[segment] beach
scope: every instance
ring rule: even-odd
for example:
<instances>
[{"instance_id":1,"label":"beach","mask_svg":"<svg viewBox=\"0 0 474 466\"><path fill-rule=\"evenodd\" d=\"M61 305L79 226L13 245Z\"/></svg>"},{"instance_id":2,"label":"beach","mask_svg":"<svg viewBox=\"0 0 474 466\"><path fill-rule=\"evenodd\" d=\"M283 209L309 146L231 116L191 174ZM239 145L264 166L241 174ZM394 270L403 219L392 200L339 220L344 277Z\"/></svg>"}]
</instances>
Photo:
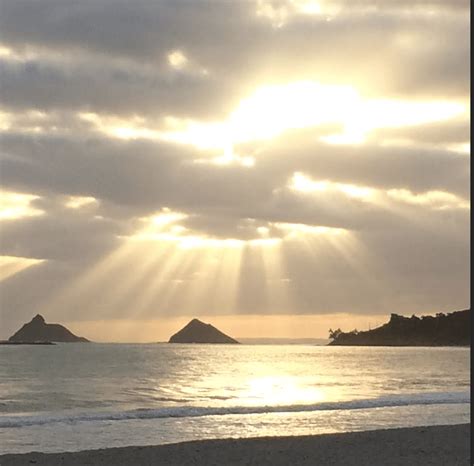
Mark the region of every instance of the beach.
<instances>
[{"instance_id":1,"label":"beach","mask_svg":"<svg viewBox=\"0 0 474 466\"><path fill-rule=\"evenodd\" d=\"M143 466L147 465L180 466L202 465L209 466L253 465L292 466L320 465L347 466L375 465L380 466L461 466L470 464L470 424L421 427L332 434L310 436L274 437L196 441L156 446L115 448L65 453L46 454L35 452L24 454L0 456L0 466L15 466L35 464L37 466L83 466L88 465Z\"/></svg>"}]
</instances>

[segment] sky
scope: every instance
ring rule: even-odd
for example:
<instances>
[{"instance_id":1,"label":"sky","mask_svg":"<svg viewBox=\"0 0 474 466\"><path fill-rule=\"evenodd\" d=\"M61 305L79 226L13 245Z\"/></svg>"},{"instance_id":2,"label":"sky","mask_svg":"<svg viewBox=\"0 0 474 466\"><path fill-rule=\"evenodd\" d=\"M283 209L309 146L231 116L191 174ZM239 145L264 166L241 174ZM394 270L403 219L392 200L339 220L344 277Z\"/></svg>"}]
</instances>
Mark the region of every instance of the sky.
<instances>
[{"instance_id":1,"label":"sky","mask_svg":"<svg viewBox=\"0 0 474 466\"><path fill-rule=\"evenodd\" d=\"M469 2L465 0L406 1L402 0L250 0L246 1L204 0L37 0L0 0L0 339L7 337L37 313L96 341L165 341L193 316L212 323L235 337L327 337L329 328L364 329L384 323L392 312L406 315L453 311L469 307L470 140L469 135Z\"/></svg>"}]
</instances>

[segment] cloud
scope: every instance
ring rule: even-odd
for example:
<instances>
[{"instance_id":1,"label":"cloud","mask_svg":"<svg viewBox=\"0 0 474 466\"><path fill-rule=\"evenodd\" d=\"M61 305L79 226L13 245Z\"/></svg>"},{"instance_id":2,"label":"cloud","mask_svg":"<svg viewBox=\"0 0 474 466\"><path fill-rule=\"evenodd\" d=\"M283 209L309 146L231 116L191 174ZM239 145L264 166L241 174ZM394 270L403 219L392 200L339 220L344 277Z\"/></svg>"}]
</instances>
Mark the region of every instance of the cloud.
<instances>
[{"instance_id":1,"label":"cloud","mask_svg":"<svg viewBox=\"0 0 474 466\"><path fill-rule=\"evenodd\" d=\"M305 79L352 85L368 96L379 96L432 98L436 96L459 98L469 96L468 34L469 22L464 10L457 13L416 14L407 22L405 13L346 14L342 12L329 22L321 15L293 15L283 27L276 28L258 16L254 2L178 2L137 2L131 7L127 2L89 1L79 4L60 1L24 2L20 0L2 2L2 40L20 59L14 60L4 55L1 65L3 105L22 108L31 107L49 111L70 108L104 113L137 114L155 118L164 115L216 118L225 114L260 81L279 83ZM168 55L177 50L185 54L196 68L177 70L170 67Z\"/></svg>"},{"instance_id":2,"label":"cloud","mask_svg":"<svg viewBox=\"0 0 474 466\"><path fill-rule=\"evenodd\" d=\"M171 70L142 69L128 65L106 67L93 61L62 62L50 63L40 58L17 62L6 60L0 63L0 73L2 77L2 87L1 102L5 107L17 111L35 109L48 112L59 111L90 112L129 116L143 115L149 118L163 118L168 115L201 118L208 118L228 111L233 101L227 97L235 90L233 84L218 80L214 77L195 73L175 72Z\"/></svg>"},{"instance_id":3,"label":"cloud","mask_svg":"<svg viewBox=\"0 0 474 466\"><path fill-rule=\"evenodd\" d=\"M356 147L332 146L316 142L300 140L298 145L285 146L284 137L267 146L259 154L254 167L228 165L224 166L194 163L203 153L194 149L171 143L111 140L107 138L82 139L63 137L12 135L3 137L3 149L10 157L2 162L3 182L6 188L19 191L51 192L67 195L91 196L99 200L135 208L137 215L167 207L177 210L219 208L251 213L252 206L263 205L275 197L275 191L284 187L295 172L300 171L317 180L328 180L385 189L407 189L415 193L437 190L451 192L467 198L469 186L469 159L464 155L448 151L413 148L387 148L376 145Z\"/></svg>"},{"instance_id":4,"label":"cloud","mask_svg":"<svg viewBox=\"0 0 474 466\"><path fill-rule=\"evenodd\" d=\"M441 121L405 127L385 128L381 128L374 131L374 139L381 141L388 139L391 140L398 140L407 141L420 144L426 143L434 145L465 143L470 141L470 123L468 118L457 117L446 121Z\"/></svg>"},{"instance_id":5,"label":"cloud","mask_svg":"<svg viewBox=\"0 0 474 466\"><path fill-rule=\"evenodd\" d=\"M50 208L43 215L10 220L2 222L2 232L0 248L0 255L8 255L48 260L69 261L83 261L87 258L94 258L105 250L116 247L119 243L117 235L130 233L130 227L119 222L94 216L92 212L82 212L76 209L60 208Z\"/></svg>"}]
</instances>

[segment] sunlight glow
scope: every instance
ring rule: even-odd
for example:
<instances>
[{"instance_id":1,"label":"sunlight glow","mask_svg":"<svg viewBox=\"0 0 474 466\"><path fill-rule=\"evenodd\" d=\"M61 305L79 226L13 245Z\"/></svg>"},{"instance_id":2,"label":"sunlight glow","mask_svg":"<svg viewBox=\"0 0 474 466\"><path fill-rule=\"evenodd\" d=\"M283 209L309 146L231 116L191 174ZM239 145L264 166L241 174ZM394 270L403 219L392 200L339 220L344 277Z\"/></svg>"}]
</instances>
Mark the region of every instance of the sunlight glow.
<instances>
[{"instance_id":1,"label":"sunlight glow","mask_svg":"<svg viewBox=\"0 0 474 466\"><path fill-rule=\"evenodd\" d=\"M141 241L149 240L174 243L183 249L219 249L221 248L240 249L247 245L254 246L259 246L263 247L276 245L282 240L279 238L260 238L245 240L230 238L215 238L202 235L189 234L186 229L177 227L172 229L170 233L166 232L151 233L143 232L138 233L129 239Z\"/></svg>"},{"instance_id":2,"label":"sunlight glow","mask_svg":"<svg viewBox=\"0 0 474 466\"><path fill-rule=\"evenodd\" d=\"M308 15L315 15L322 14L323 10L320 2L313 0L289 0L282 2L276 2L269 0L257 0L256 16L270 21L275 28L280 28L285 25L289 17L299 14ZM328 12L326 8L323 11Z\"/></svg>"},{"instance_id":3,"label":"sunlight glow","mask_svg":"<svg viewBox=\"0 0 474 466\"><path fill-rule=\"evenodd\" d=\"M236 239L218 239L210 238L203 236L196 236L190 235L178 239L180 246L185 249L204 248L241 248L243 245L243 241Z\"/></svg>"},{"instance_id":4,"label":"sunlight glow","mask_svg":"<svg viewBox=\"0 0 474 466\"><path fill-rule=\"evenodd\" d=\"M301 13L311 15L321 14L322 12L322 8L320 3L314 0L294 0L294 2L297 8Z\"/></svg>"},{"instance_id":5,"label":"sunlight glow","mask_svg":"<svg viewBox=\"0 0 474 466\"><path fill-rule=\"evenodd\" d=\"M9 48L2 45L0 45L0 58L5 58L9 57L13 55L13 53L12 49Z\"/></svg>"},{"instance_id":6,"label":"sunlight glow","mask_svg":"<svg viewBox=\"0 0 474 466\"><path fill-rule=\"evenodd\" d=\"M318 139L329 144L362 144L370 132L379 128L390 128L416 125L449 119L466 112L466 106L456 101L409 101L364 99L354 87L346 85L329 85L311 81L297 81L284 84L260 86L252 94L242 99L236 109L224 121L202 122L169 116L164 119L164 126L151 128L143 118L135 117L127 120L101 116L96 114L80 113L78 117L93 124L96 128L112 137L127 139L151 139L192 145L200 149L211 149L221 151L221 155L211 159L212 163L225 164L236 162L251 167L254 162L252 158L239 157L233 153L234 144L260 140L269 140L287 131L327 125L337 125L342 127L342 132L322 135ZM174 56L175 63L181 63L180 55Z\"/></svg>"},{"instance_id":7,"label":"sunlight glow","mask_svg":"<svg viewBox=\"0 0 474 466\"><path fill-rule=\"evenodd\" d=\"M179 50L176 50L168 54L167 58L169 63L173 68L180 69L184 67L187 63L188 61L187 57L183 54L183 52Z\"/></svg>"},{"instance_id":8,"label":"sunlight glow","mask_svg":"<svg viewBox=\"0 0 474 466\"><path fill-rule=\"evenodd\" d=\"M66 207L74 209L79 209L83 207L88 205L97 203L97 201L94 197L88 196L70 196L69 200L65 203Z\"/></svg>"},{"instance_id":9,"label":"sunlight glow","mask_svg":"<svg viewBox=\"0 0 474 466\"><path fill-rule=\"evenodd\" d=\"M151 217L150 222L155 226L162 226L177 222L178 221L187 217L185 214L177 212L172 212L169 208L164 208L162 212Z\"/></svg>"},{"instance_id":10,"label":"sunlight glow","mask_svg":"<svg viewBox=\"0 0 474 466\"><path fill-rule=\"evenodd\" d=\"M470 209L470 202L459 197L451 193L443 191L430 191L418 194L414 194L410 191L406 189L392 189L387 191L387 195L391 198L397 201L415 205L426 206L441 210L454 208L465 209Z\"/></svg>"},{"instance_id":11,"label":"sunlight glow","mask_svg":"<svg viewBox=\"0 0 474 466\"><path fill-rule=\"evenodd\" d=\"M12 219L16 219L24 217L40 215L43 214L43 210L36 209L30 206L32 201L39 198L39 196L8 191L0 191L0 220Z\"/></svg>"},{"instance_id":12,"label":"sunlight glow","mask_svg":"<svg viewBox=\"0 0 474 466\"><path fill-rule=\"evenodd\" d=\"M323 84L311 81L298 81L286 84L263 86L257 89L252 95L243 99L225 123L220 124L216 123L193 127L194 136L186 130L192 141L200 134L199 142L212 148L212 143L208 138L213 136L224 140L228 144L270 139L288 130L301 129L327 124L341 124L344 129L343 133L324 136L320 139L329 143L359 143L364 141L367 133L377 128L407 126L447 119L464 112L465 106L456 102L444 101L438 102L434 101L418 102L387 100L364 100L354 87L348 86ZM210 130L211 134L206 135L206 130ZM179 136L175 135L175 140L179 140ZM219 142L214 143L219 147Z\"/></svg>"},{"instance_id":13,"label":"sunlight glow","mask_svg":"<svg viewBox=\"0 0 474 466\"><path fill-rule=\"evenodd\" d=\"M13 119L11 113L7 112L0 111L0 131L6 131L10 129L11 128L12 120Z\"/></svg>"},{"instance_id":14,"label":"sunlight glow","mask_svg":"<svg viewBox=\"0 0 474 466\"><path fill-rule=\"evenodd\" d=\"M447 145L447 149L450 150L464 154L469 155L470 155L471 151L471 146L470 142L465 142L467 143L459 143L451 144Z\"/></svg>"},{"instance_id":15,"label":"sunlight glow","mask_svg":"<svg viewBox=\"0 0 474 466\"><path fill-rule=\"evenodd\" d=\"M341 235L349 233L349 231L343 228L330 227L324 226L316 226L304 224L290 223L278 222L273 224L276 228L284 231L288 233L288 237L292 237L297 236L302 234L319 235Z\"/></svg>"},{"instance_id":16,"label":"sunlight glow","mask_svg":"<svg viewBox=\"0 0 474 466\"><path fill-rule=\"evenodd\" d=\"M207 164L225 166L234 165L241 166L249 168L255 166L255 158L250 156L241 156L235 153L232 146L228 145L223 149L223 154L216 157L195 159L193 162L199 164Z\"/></svg>"},{"instance_id":17,"label":"sunlight glow","mask_svg":"<svg viewBox=\"0 0 474 466\"><path fill-rule=\"evenodd\" d=\"M436 190L415 194L406 189L391 189L385 190L362 186L343 183L339 183L326 180L322 181L315 181L300 172L296 172L290 180L289 187L294 190L304 193L340 192L349 197L358 199L365 202L370 202L395 212L397 209L389 201L420 206L437 210L452 209L470 209L470 202L452 193Z\"/></svg>"},{"instance_id":18,"label":"sunlight glow","mask_svg":"<svg viewBox=\"0 0 474 466\"><path fill-rule=\"evenodd\" d=\"M0 282L32 266L44 262L43 260L29 258L10 256L0 256Z\"/></svg>"},{"instance_id":19,"label":"sunlight glow","mask_svg":"<svg viewBox=\"0 0 474 466\"><path fill-rule=\"evenodd\" d=\"M374 194L375 190L371 188L348 184L337 183L337 188L348 196L351 197L364 199L370 197Z\"/></svg>"},{"instance_id":20,"label":"sunlight glow","mask_svg":"<svg viewBox=\"0 0 474 466\"><path fill-rule=\"evenodd\" d=\"M266 376L252 379L248 381L248 390L239 395L244 403L252 404L254 402L259 402L263 399L267 405L273 406L278 405L308 404L323 401L325 397L323 393L317 388L302 387L297 384L293 377L287 376Z\"/></svg>"},{"instance_id":21,"label":"sunlight glow","mask_svg":"<svg viewBox=\"0 0 474 466\"><path fill-rule=\"evenodd\" d=\"M60 129L56 125L57 121L55 119L54 112L50 114L33 109L18 112L0 111L0 132L5 132L11 130L19 133L36 134L43 134L49 132L56 132Z\"/></svg>"},{"instance_id":22,"label":"sunlight glow","mask_svg":"<svg viewBox=\"0 0 474 466\"><path fill-rule=\"evenodd\" d=\"M184 227L176 223L188 217L186 214L179 212L172 211L168 208L165 207L160 211L148 217L141 218L140 221L143 227L133 235L126 238L131 241L179 241L182 239L182 235L188 230Z\"/></svg>"},{"instance_id":23,"label":"sunlight glow","mask_svg":"<svg viewBox=\"0 0 474 466\"><path fill-rule=\"evenodd\" d=\"M443 101L423 101L373 100L362 101L362 99L352 108L348 108L348 114L342 119L345 128L343 133L326 136L321 139L326 142L336 144L354 144L364 142L368 133L378 128L392 128L408 126L414 126L449 119L466 112L466 106L457 102Z\"/></svg>"},{"instance_id":24,"label":"sunlight glow","mask_svg":"<svg viewBox=\"0 0 474 466\"><path fill-rule=\"evenodd\" d=\"M81 112L76 116L81 120L91 124L99 131L111 137L115 138L128 140L135 139L139 139L158 140L162 139L161 134L158 130L149 128L146 126L146 122L144 118L136 116L128 119L106 116L91 112Z\"/></svg>"},{"instance_id":25,"label":"sunlight glow","mask_svg":"<svg viewBox=\"0 0 474 466\"><path fill-rule=\"evenodd\" d=\"M324 191L329 189L329 181L322 181L316 182L311 179L300 172L296 172L293 176L290 183L290 187L295 190L303 192Z\"/></svg>"},{"instance_id":26,"label":"sunlight glow","mask_svg":"<svg viewBox=\"0 0 474 466\"><path fill-rule=\"evenodd\" d=\"M182 249L214 249L227 248L229 249L242 248L247 245L264 247L277 245L281 240L281 238L273 238L268 236L268 229L266 229L267 235L261 235L264 230L256 231L256 238L247 240L232 238L217 238L196 234L190 231L185 227L178 224L179 221L188 218L186 214L172 211L167 208L165 208L156 214L149 217L142 218L141 221L145 226L127 239L131 241L152 241L173 243Z\"/></svg>"},{"instance_id":27,"label":"sunlight glow","mask_svg":"<svg viewBox=\"0 0 474 466\"><path fill-rule=\"evenodd\" d=\"M300 172L295 172L291 180L289 185L293 190L310 193L313 192L336 191L342 192L347 196L364 200L372 198L376 193L376 189L365 186L361 186L343 183L338 183L326 180L322 181L315 181Z\"/></svg>"},{"instance_id":28,"label":"sunlight glow","mask_svg":"<svg viewBox=\"0 0 474 466\"><path fill-rule=\"evenodd\" d=\"M301 81L282 85L261 86L250 96L242 100L237 108L230 116L229 125L233 140L239 142L266 139L270 139L289 129L298 129L320 125L326 123L340 122L347 108L353 108L358 102L358 94L351 86L324 85L309 81Z\"/></svg>"}]
</instances>

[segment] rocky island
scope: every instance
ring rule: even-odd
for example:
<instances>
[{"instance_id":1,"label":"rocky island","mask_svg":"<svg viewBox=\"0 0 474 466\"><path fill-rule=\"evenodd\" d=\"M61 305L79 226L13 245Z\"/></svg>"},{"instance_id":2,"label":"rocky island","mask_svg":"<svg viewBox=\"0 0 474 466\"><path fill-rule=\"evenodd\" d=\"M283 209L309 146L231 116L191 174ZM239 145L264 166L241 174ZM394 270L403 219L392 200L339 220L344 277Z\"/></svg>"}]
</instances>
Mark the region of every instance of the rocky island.
<instances>
[{"instance_id":1,"label":"rocky island","mask_svg":"<svg viewBox=\"0 0 474 466\"><path fill-rule=\"evenodd\" d=\"M8 343L13 344L17 343L24 344L51 342L88 342L87 338L76 336L61 324L48 324L41 315L37 314L30 322L25 324L13 335L9 338Z\"/></svg>"},{"instance_id":2,"label":"rocky island","mask_svg":"<svg viewBox=\"0 0 474 466\"><path fill-rule=\"evenodd\" d=\"M389 322L377 328L366 331L359 331L343 332L339 329L329 331L330 345L351 346L470 346L470 309L445 314L439 313L434 316L408 317L392 314Z\"/></svg>"},{"instance_id":3,"label":"rocky island","mask_svg":"<svg viewBox=\"0 0 474 466\"><path fill-rule=\"evenodd\" d=\"M219 330L210 324L204 323L197 319L193 319L184 327L169 339L169 343L198 343L221 344L238 344L239 342Z\"/></svg>"}]
</instances>

